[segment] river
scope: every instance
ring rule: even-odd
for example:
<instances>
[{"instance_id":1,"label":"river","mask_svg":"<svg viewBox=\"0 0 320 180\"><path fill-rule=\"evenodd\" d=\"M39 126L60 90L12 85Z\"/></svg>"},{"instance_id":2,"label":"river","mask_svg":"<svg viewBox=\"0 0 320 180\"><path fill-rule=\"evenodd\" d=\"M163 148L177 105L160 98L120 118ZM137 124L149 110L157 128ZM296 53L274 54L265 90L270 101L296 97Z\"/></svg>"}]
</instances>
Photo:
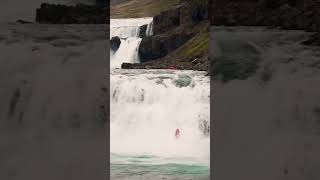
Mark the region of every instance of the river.
<instances>
[{"instance_id":1,"label":"river","mask_svg":"<svg viewBox=\"0 0 320 180\"><path fill-rule=\"evenodd\" d=\"M110 63L111 68L110 81L110 149L111 166L110 173L113 180L140 179L209 179L210 137L208 134L208 127L210 119L210 82L209 77L205 76L205 72L196 71L141 69L131 70L119 69L123 62L135 63L139 62L138 49L141 39L139 36L140 31L139 27L145 24L148 25L146 32L147 35L152 35L152 18L140 18L138 19L111 19L110 23L110 39L115 36L119 36L121 40L120 48L115 52L110 51ZM174 135L176 128L180 128L180 136L177 140Z\"/></svg>"}]
</instances>

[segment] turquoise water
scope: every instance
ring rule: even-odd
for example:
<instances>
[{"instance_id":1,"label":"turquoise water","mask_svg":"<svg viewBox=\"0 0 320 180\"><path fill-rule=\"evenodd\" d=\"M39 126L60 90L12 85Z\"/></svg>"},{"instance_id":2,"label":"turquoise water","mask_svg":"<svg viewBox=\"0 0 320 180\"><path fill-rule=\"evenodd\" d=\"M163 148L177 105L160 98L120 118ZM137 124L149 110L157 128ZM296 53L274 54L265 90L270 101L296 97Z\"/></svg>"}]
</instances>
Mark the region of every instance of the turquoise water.
<instances>
[{"instance_id":1,"label":"turquoise water","mask_svg":"<svg viewBox=\"0 0 320 180\"><path fill-rule=\"evenodd\" d=\"M198 163L192 163L193 159L187 158L167 158L148 155L131 156L115 154L111 154L110 175L112 180L142 180L146 179L155 180L193 180L209 180L209 166L204 164Z\"/></svg>"}]
</instances>

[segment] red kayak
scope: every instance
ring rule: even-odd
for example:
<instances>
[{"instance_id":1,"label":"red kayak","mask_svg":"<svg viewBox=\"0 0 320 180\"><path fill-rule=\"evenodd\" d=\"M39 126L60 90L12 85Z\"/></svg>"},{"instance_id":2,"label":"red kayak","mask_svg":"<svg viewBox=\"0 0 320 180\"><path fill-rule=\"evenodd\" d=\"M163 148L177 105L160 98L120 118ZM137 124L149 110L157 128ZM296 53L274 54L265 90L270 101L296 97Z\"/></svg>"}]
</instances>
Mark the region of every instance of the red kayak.
<instances>
[{"instance_id":1,"label":"red kayak","mask_svg":"<svg viewBox=\"0 0 320 180\"><path fill-rule=\"evenodd\" d=\"M180 131L178 127L175 132L175 137L178 138L180 134Z\"/></svg>"},{"instance_id":2,"label":"red kayak","mask_svg":"<svg viewBox=\"0 0 320 180\"><path fill-rule=\"evenodd\" d=\"M169 69L178 69L176 67L172 66L170 66Z\"/></svg>"}]
</instances>

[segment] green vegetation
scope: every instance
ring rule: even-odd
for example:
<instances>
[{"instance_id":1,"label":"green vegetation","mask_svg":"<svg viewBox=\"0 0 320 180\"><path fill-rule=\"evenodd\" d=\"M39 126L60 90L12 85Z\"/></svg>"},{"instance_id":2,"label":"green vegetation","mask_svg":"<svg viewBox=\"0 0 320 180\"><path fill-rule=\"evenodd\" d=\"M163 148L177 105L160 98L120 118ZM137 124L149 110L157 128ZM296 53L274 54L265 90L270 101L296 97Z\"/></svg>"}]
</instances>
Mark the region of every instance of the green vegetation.
<instances>
[{"instance_id":1,"label":"green vegetation","mask_svg":"<svg viewBox=\"0 0 320 180\"><path fill-rule=\"evenodd\" d=\"M204 54L208 51L209 47L209 41L210 39L209 32L203 32L205 33L201 33L190 41L189 43L190 47L186 52L185 55L188 56L194 57L199 56L202 54Z\"/></svg>"},{"instance_id":2,"label":"green vegetation","mask_svg":"<svg viewBox=\"0 0 320 180\"><path fill-rule=\"evenodd\" d=\"M210 38L210 35L208 29L208 24L210 23L204 23L196 26L192 31L197 32L197 34L191 39L182 46L175 51L174 51L170 57L170 58L179 59L189 60L193 60L196 58L198 58L208 54Z\"/></svg>"}]
</instances>

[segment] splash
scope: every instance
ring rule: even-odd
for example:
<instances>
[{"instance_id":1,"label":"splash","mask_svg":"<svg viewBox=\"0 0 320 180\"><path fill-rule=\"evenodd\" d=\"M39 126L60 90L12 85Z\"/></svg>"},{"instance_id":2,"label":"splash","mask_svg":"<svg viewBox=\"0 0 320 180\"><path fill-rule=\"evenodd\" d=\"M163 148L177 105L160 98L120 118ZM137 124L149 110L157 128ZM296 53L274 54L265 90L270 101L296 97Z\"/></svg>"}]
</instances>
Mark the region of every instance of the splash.
<instances>
[{"instance_id":1,"label":"splash","mask_svg":"<svg viewBox=\"0 0 320 180\"><path fill-rule=\"evenodd\" d=\"M111 75L111 120L110 124L111 136L110 141L111 149L111 153L119 153L125 155L151 155L158 158L153 158L152 163L173 163L180 157L186 162L190 163L199 162L209 164L209 149L210 140L209 136L205 134L200 122L204 121L209 122L209 112L210 100L209 95L210 87L209 78L205 76L203 72L187 71L153 70L122 70L112 70ZM180 128L180 135L178 139L175 138L175 132L176 128Z\"/></svg>"}]
</instances>

